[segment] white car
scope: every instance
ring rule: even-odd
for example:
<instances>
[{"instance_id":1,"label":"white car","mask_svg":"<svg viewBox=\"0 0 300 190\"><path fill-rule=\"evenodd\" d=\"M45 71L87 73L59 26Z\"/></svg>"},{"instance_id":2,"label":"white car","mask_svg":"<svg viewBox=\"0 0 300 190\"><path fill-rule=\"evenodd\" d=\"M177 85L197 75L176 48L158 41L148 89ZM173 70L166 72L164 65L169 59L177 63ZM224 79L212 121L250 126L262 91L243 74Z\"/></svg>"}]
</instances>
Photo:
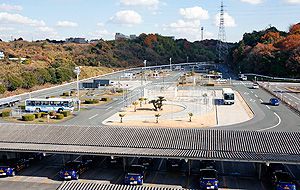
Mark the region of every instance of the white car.
<instances>
[{"instance_id":1,"label":"white car","mask_svg":"<svg viewBox=\"0 0 300 190\"><path fill-rule=\"evenodd\" d=\"M219 78L216 80L216 82L221 83L226 83L227 81L227 79Z\"/></svg>"},{"instance_id":2,"label":"white car","mask_svg":"<svg viewBox=\"0 0 300 190\"><path fill-rule=\"evenodd\" d=\"M252 88L255 89L259 89L259 85L257 84L253 84Z\"/></svg>"}]
</instances>

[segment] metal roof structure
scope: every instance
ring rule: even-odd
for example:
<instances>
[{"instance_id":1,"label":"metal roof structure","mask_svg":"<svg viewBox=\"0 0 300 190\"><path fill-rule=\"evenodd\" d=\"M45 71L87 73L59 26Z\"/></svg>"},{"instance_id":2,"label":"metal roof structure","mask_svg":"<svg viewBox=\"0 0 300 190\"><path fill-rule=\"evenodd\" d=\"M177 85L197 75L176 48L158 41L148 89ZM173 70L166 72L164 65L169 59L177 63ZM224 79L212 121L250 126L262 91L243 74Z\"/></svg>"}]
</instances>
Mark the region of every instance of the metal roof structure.
<instances>
[{"instance_id":1,"label":"metal roof structure","mask_svg":"<svg viewBox=\"0 0 300 190\"><path fill-rule=\"evenodd\" d=\"M62 185L56 190L183 190L183 188L179 188L163 187L159 187L141 186L137 186L123 185L109 184L93 182L72 182L68 181L70 182L63 182Z\"/></svg>"},{"instance_id":2,"label":"metal roof structure","mask_svg":"<svg viewBox=\"0 0 300 190\"><path fill-rule=\"evenodd\" d=\"M99 126L92 127L74 126L32 125L20 125L14 124L8 125L2 124L0 127L0 150L7 151L25 151L76 154L110 155L130 157L156 157L169 158L173 157L185 159L206 159L223 160L242 161L300 163L300 132L277 132L239 131L217 130L191 129L165 128L149 128L127 127Z\"/></svg>"}]
</instances>

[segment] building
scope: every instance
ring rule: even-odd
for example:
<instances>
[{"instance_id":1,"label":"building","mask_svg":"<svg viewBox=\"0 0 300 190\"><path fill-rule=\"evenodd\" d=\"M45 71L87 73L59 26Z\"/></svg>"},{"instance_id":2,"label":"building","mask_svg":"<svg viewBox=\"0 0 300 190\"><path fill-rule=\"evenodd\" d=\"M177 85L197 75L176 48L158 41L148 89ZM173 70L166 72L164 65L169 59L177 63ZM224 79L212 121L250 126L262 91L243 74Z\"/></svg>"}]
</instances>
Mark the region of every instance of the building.
<instances>
[{"instance_id":1,"label":"building","mask_svg":"<svg viewBox=\"0 0 300 190\"><path fill-rule=\"evenodd\" d=\"M87 43L87 40L84 38L74 38L70 37L72 38L67 38L66 41L66 43L76 43L83 44Z\"/></svg>"},{"instance_id":2,"label":"building","mask_svg":"<svg viewBox=\"0 0 300 190\"><path fill-rule=\"evenodd\" d=\"M0 51L0 60L5 58L4 52Z\"/></svg>"},{"instance_id":3,"label":"building","mask_svg":"<svg viewBox=\"0 0 300 190\"><path fill-rule=\"evenodd\" d=\"M13 61L17 62L22 63L28 59L24 58L9 58L8 57L9 61Z\"/></svg>"},{"instance_id":4,"label":"building","mask_svg":"<svg viewBox=\"0 0 300 190\"><path fill-rule=\"evenodd\" d=\"M98 88L102 86L108 86L110 84L110 80L106 79L94 79L93 82L86 82L80 83L80 88L83 89L91 89Z\"/></svg>"},{"instance_id":5,"label":"building","mask_svg":"<svg viewBox=\"0 0 300 190\"><path fill-rule=\"evenodd\" d=\"M134 34L130 35L130 36L125 35L121 33L116 33L115 36L115 40L119 40L123 39L132 40L136 39L138 37Z\"/></svg>"}]
</instances>

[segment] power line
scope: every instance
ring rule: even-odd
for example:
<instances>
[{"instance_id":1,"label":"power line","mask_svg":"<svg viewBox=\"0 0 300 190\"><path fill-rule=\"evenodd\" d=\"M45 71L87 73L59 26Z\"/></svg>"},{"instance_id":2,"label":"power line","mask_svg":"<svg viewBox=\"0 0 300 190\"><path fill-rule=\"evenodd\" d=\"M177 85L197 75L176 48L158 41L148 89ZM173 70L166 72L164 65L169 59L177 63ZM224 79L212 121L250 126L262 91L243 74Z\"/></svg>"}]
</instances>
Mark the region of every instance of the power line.
<instances>
[{"instance_id":1,"label":"power line","mask_svg":"<svg viewBox=\"0 0 300 190\"><path fill-rule=\"evenodd\" d=\"M223 62L228 53L228 46L226 42L225 22L224 15L224 8L223 1L221 1L220 18L219 26L218 39L217 48L218 58L219 62Z\"/></svg>"}]
</instances>

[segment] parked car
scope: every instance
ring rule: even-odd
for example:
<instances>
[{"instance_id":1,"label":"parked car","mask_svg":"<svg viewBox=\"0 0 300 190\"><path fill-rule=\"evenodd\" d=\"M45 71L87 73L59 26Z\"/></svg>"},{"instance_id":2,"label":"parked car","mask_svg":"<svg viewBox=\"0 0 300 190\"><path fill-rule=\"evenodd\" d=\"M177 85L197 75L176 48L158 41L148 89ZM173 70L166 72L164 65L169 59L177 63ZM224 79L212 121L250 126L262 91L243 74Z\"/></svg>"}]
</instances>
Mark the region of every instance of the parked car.
<instances>
[{"instance_id":1,"label":"parked car","mask_svg":"<svg viewBox=\"0 0 300 190\"><path fill-rule=\"evenodd\" d=\"M11 159L1 160L0 165L0 176L15 176L17 172L19 172L25 168L29 167L29 161L25 159L20 159L15 158Z\"/></svg>"},{"instance_id":2,"label":"parked car","mask_svg":"<svg viewBox=\"0 0 300 190\"><path fill-rule=\"evenodd\" d=\"M128 169L125 175L124 182L125 184L132 185L142 185L144 180L145 174L145 167L141 165L131 165Z\"/></svg>"},{"instance_id":3,"label":"parked car","mask_svg":"<svg viewBox=\"0 0 300 190\"><path fill-rule=\"evenodd\" d=\"M272 183L275 190L296 190L296 186L294 180L288 172L277 171L273 173L272 178Z\"/></svg>"},{"instance_id":4,"label":"parked car","mask_svg":"<svg viewBox=\"0 0 300 190\"><path fill-rule=\"evenodd\" d=\"M279 106L280 102L279 99L275 98L271 98L269 101L270 105L277 106Z\"/></svg>"},{"instance_id":5,"label":"parked car","mask_svg":"<svg viewBox=\"0 0 300 190\"><path fill-rule=\"evenodd\" d=\"M223 78L220 78L216 79L216 82L219 83L226 83L227 81L228 80Z\"/></svg>"},{"instance_id":6,"label":"parked car","mask_svg":"<svg viewBox=\"0 0 300 190\"><path fill-rule=\"evenodd\" d=\"M67 180L71 180L73 179L78 180L81 174L88 170L90 162L76 161L70 161L66 163L64 167L60 170L59 175L61 179Z\"/></svg>"},{"instance_id":7,"label":"parked car","mask_svg":"<svg viewBox=\"0 0 300 190\"><path fill-rule=\"evenodd\" d=\"M259 89L259 85L257 84L253 84L252 88L255 89Z\"/></svg>"},{"instance_id":8,"label":"parked car","mask_svg":"<svg viewBox=\"0 0 300 190\"><path fill-rule=\"evenodd\" d=\"M200 169L200 189L218 189L219 185L218 185L219 183L217 175L217 171L214 169Z\"/></svg>"}]
</instances>

